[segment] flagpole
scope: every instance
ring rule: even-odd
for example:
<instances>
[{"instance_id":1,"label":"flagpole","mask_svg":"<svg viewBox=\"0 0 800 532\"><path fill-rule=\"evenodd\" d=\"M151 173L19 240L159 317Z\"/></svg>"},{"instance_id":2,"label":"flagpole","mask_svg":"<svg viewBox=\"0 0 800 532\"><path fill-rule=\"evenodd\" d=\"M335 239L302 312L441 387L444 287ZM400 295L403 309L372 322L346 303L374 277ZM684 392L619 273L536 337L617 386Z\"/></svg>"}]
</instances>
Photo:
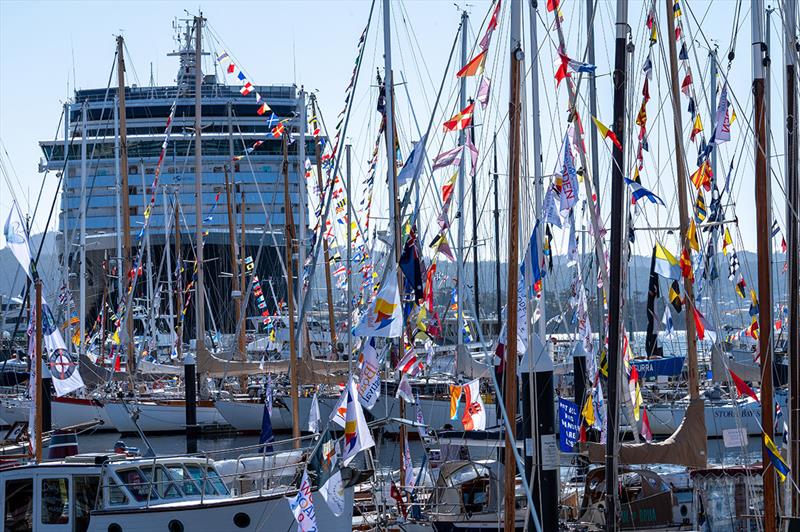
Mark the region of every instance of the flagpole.
<instances>
[{"instance_id":1,"label":"flagpole","mask_svg":"<svg viewBox=\"0 0 800 532\"><path fill-rule=\"evenodd\" d=\"M763 432L771 438L774 434L772 377L773 373L772 341L773 337L772 313L771 244L771 180L768 174L767 147L767 127L765 81L766 76L765 63L769 53L764 42L764 10L763 0L751 0L753 98L754 102L755 159L755 188L758 270L759 348L761 363L761 415ZM776 530L776 489L775 468L770 466L770 453L766 446L762 444L764 507L764 528L767 532Z\"/></svg>"},{"instance_id":2,"label":"flagpole","mask_svg":"<svg viewBox=\"0 0 800 532\"><path fill-rule=\"evenodd\" d=\"M520 147L521 97L521 66L524 56L521 40L521 0L510 0L510 59L509 138L509 211L507 311L507 342L505 350L505 407L508 424L506 431L504 459L505 474L504 483L504 532L515 532L516 478L516 463L514 453L516 442L516 427L518 388L517 374L517 307L519 248L519 188L521 151Z\"/></svg>"},{"instance_id":3,"label":"flagpole","mask_svg":"<svg viewBox=\"0 0 800 532\"><path fill-rule=\"evenodd\" d=\"M785 2L784 7L785 48L786 110L786 191L786 214L789 306L788 335L789 339L788 348L790 371L790 431L790 468L793 484L800 482L800 321L800 283L798 279L800 263L800 243L798 239L800 231L797 212L800 207L800 183L798 179L797 93L796 64L796 41L797 15L795 2ZM791 494L791 516L800 516L800 498L796 490L789 490Z\"/></svg>"},{"instance_id":4,"label":"flagpole","mask_svg":"<svg viewBox=\"0 0 800 532\"><path fill-rule=\"evenodd\" d=\"M620 372L622 320L622 281L624 265L624 224L626 192L623 178L625 174L624 150L626 138L625 133L625 118L627 75L627 63L626 42L629 29L627 20L628 16L628 0L616 0L616 22L615 65L613 74L614 98L613 129L620 145L613 150L613 157L611 183L611 223L609 260L610 264L608 345L608 399L605 468L606 487L605 491L606 505L605 521L607 530L616 532L619 518L618 501L617 441L619 436L619 408Z\"/></svg>"}]
</instances>

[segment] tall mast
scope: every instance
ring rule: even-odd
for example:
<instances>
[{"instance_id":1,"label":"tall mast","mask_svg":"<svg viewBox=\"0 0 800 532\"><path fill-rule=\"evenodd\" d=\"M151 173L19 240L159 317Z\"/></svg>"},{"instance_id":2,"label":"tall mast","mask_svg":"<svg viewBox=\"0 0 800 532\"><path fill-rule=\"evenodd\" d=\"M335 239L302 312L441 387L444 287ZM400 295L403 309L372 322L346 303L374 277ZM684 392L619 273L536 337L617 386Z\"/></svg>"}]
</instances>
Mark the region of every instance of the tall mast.
<instances>
[{"instance_id":1,"label":"tall mast","mask_svg":"<svg viewBox=\"0 0 800 532\"><path fill-rule=\"evenodd\" d=\"M203 225L202 170L202 142L201 138L202 118L202 28L204 20L201 12L200 16L194 17L195 35L194 82L195 99L194 120L195 146L195 228L197 281L195 287L196 333L197 373L202 375L201 361L203 357L205 333L204 262L203 237Z\"/></svg>"},{"instance_id":2,"label":"tall mast","mask_svg":"<svg viewBox=\"0 0 800 532\"><path fill-rule=\"evenodd\" d=\"M399 260L401 250L400 219L400 213L398 208L397 161L395 149L394 104L393 78L391 48L391 0L383 0L384 56L385 73L384 77L386 112L386 126L385 130L389 189L390 193L389 204L389 214L392 231L393 254L390 253L396 266ZM400 470L400 479L405 479L405 464L402 458L405 454L406 434L406 426L401 423L399 436ZM399 400L399 413L401 419L405 417L405 401ZM401 268L396 267L398 280L398 290L403 286ZM398 344L398 350L403 348L402 339Z\"/></svg>"},{"instance_id":3,"label":"tall mast","mask_svg":"<svg viewBox=\"0 0 800 532\"><path fill-rule=\"evenodd\" d=\"M164 251L166 262L167 276L166 274L167 284L168 321L171 341L175 329L175 314L173 298L173 286L172 277L173 273L170 241L169 226L170 213L168 207L168 199L166 187L162 185L162 195L164 218L164 224L163 222L165 244Z\"/></svg>"},{"instance_id":4,"label":"tall mast","mask_svg":"<svg viewBox=\"0 0 800 532\"><path fill-rule=\"evenodd\" d=\"M65 319L66 323L66 332L68 341L66 343L68 354L71 350L72 342L71 343L72 331L71 320L72 298L69 275L70 263L70 246L68 226L68 209L63 209L62 216L63 252L62 282L65 290L68 294ZM64 155L63 172L63 190L66 191L68 181L69 167L68 163L69 157L70 120L71 108L70 103L64 103L64 138L63 151Z\"/></svg>"},{"instance_id":5,"label":"tall mast","mask_svg":"<svg viewBox=\"0 0 800 532\"><path fill-rule=\"evenodd\" d=\"M130 209L129 202L127 129L126 122L125 72L124 49L124 39L121 35L116 37L117 49L117 58L119 125L120 180L122 221L122 253L123 269L117 273L123 279L127 276L131 269ZM127 370L129 375L134 375L136 368L134 341L134 322L131 308L126 308L129 318L124 320L126 324L125 338L127 343ZM117 295L121 300L126 297L124 289Z\"/></svg>"},{"instance_id":6,"label":"tall mast","mask_svg":"<svg viewBox=\"0 0 800 532\"><path fill-rule=\"evenodd\" d=\"M184 318L183 277L183 268L181 248L180 198L179 190L176 187L175 194L174 216L175 218L175 234L176 278L176 288L175 292L177 307L177 321L178 325L175 330L176 334L176 354L178 359L182 359L182 347Z\"/></svg>"},{"instance_id":7,"label":"tall mast","mask_svg":"<svg viewBox=\"0 0 800 532\"><path fill-rule=\"evenodd\" d=\"M328 316L331 344L331 360L337 360L338 356L336 336L331 274L330 269L330 256L327 238L323 237L323 252L325 272L326 290L328 310ZM322 195L323 187L321 155L320 143L316 137L314 141L315 149L315 157L318 189ZM348 211L347 223L348 243L348 258L350 255L350 235L352 220L349 209ZM312 120L316 120L316 97L313 93L310 98L312 107ZM350 191L348 182L346 193L349 197ZM348 180L350 169L348 162L347 173ZM347 155L349 158L349 148L347 148ZM348 323L351 318L348 314ZM348 200L348 210L349 208L349 199ZM349 269L349 263L347 267Z\"/></svg>"},{"instance_id":8,"label":"tall mast","mask_svg":"<svg viewBox=\"0 0 800 532\"><path fill-rule=\"evenodd\" d=\"M304 285L302 272L305 266L307 238L306 234L308 221L306 215L307 203L305 174L306 146L306 136L307 120L304 88L300 87L298 108L299 124L299 142L297 146L297 169L299 205L298 213L300 218L298 226L299 230L297 251L298 255L298 280L296 290L296 302L298 309L298 326L306 333L300 335L298 341L298 353L302 356L310 347L309 335L305 320L300 321L300 317L304 315L304 295L303 291Z\"/></svg>"},{"instance_id":9,"label":"tall mast","mask_svg":"<svg viewBox=\"0 0 800 532\"><path fill-rule=\"evenodd\" d=\"M521 41L521 0L511 0L510 13L510 87L509 110L509 209L507 311L507 343L505 351L505 407L511 430L507 431L504 452L505 477L504 482L504 528L506 532L515 531L516 475L516 463L514 453L516 442L516 426L518 389L516 376L517 358L517 294L519 254L518 238L519 230L519 203L520 191L519 186L521 147L521 132L520 125L522 112L521 103L521 66L524 56Z\"/></svg>"},{"instance_id":10,"label":"tall mast","mask_svg":"<svg viewBox=\"0 0 800 532\"><path fill-rule=\"evenodd\" d=\"M227 215L230 246L232 293L231 295L234 302L234 309L235 323L234 330L244 330L244 326L241 321L241 292L239 280L238 263L239 259L238 254L238 248L235 227L235 221L232 202L233 186L229 177L228 166L224 164L223 168L225 183ZM238 333L236 354L239 359L246 360L244 349L241 342L243 336Z\"/></svg>"},{"instance_id":11,"label":"tall mast","mask_svg":"<svg viewBox=\"0 0 800 532\"><path fill-rule=\"evenodd\" d=\"M295 332L295 316L293 266L294 245L295 239L294 226L289 189L288 152L288 131L282 137L283 160L282 167L284 182L285 242L287 294L288 311L287 318L289 329L289 343L290 391L292 407L292 432L295 448L299 447L300 441L298 379L298 369L297 350Z\"/></svg>"},{"instance_id":12,"label":"tall mast","mask_svg":"<svg viewBox=\"0 0 800 532\"><path fill-rule=\"evenodd\" d=\"M150 346L155 338L155 313L159 310L153 307L155 303L152 266L152 250L150 236L150 231L146 231L144 236L147 255L146 270L146 280L147 296L148 302L146 306L147 324L145 338L148 343L148 352ZM145 191L147 190L145 164L144 159L140 159L140 171L142 183L143 199L143 212L147 208L149 200Z\"/></svg>"},{"instance_id":13,"label":"tall mast","mask_svg":"<svg viewBox=\"0 0 800 532\"><path fill-rule=\"evenodd\" d=\"M622 318L622 282L624 265L624 225L626 192L624 183L625 167L624 154L625 140L625 120L627 73L627 56L626 49L628 4L628 0L617 0L616 17L615 65L613 75L614 99L613 130L622 146L613 150L613 157L611 183L611 211L609 308L608 344L608 389L607 438L605 464L606 492L606 526L609 531L617 530L618 515L617 456L617 442L619 430L619 407L620 369Z\"/></svg>"},{"instance_id":14,"label":"tall mast","mask_svg":"<svg viewBox=\"0 0 800 532\"><path fill-rule=\"evenodd\" d=\"M800 283L798 279L800 273L800 227L797 214L800 207L800 184L798 178L797 92L796 65L797 41L796 37L797 19L796 6L794 2L785 2L784 7L784 25L786 33L784 58L786 62L785 78L786 82L786 182L787 199L786 212L789 311L788 330L788 349L790 372L790 468L793 484L800 482L800 409ZM796 490L791 490L791 516L798 516L800 512L800 499Z\"/></svg>"},{"instance_id":15,"label":"tall mast","mask_svg":"<svg viewBox=\"0 0 800 532\"><path fill-rule=\"evenodd\" d=\"M599 175L599 158L597 129L590 126L591 172L592 186L596 193L600 190ZM586 0L586 10L588 38L588 51L587 62L595 65L595 39L594 32L595 0ZM588 75L590 112L592 116L597 116L597 96L596 79L594 75ZM596 290L598 321L603 320L604 300L603 289L598 285ZM605 328L598 325L599 341L601 348L605 343ZM605 259L596 255L595 260L598 264L598 271L600 262ZM581 238L585 240L586 234Z\"/></svg>"},{"instance_id":16,"label":"tall mast","mask_svg":"<svg viewBox=\"0 0 800 532\"><path fill-rule=\"evenodd\" d=\"M117 285L117 296L120 300L123 296L123 286L124 272L122 242L122 208L119 201L115 205L116 227L116 236L115 240L116 246L116 257L115 261L117 273L116 277ZM115 174L115 182L116 194L118 198L121 196L120 167L120 143L119 96L115 94L114 101L113 117L114 123L114 152Z\"/></svg>"},{"instance_id":17,"label":"tall mast","mask_svg":"<svg viewBox=\"0 0 800 532\"><path fill-rule=\"evenodd\" d=\"M765 89L765 60L769 53L764 42L764 9L763 0L751 0L752 53L752 89L754 101L755 159L755 194L758 266L759 348L761 363L761 415L763 432L771 437L774 433L773 411L772 368L772 332L771 225L771 180L768 175L766 98ZM768 449L762 444L764 507L764 531L772 531L776 529L776 484L774 468L768 466L770 462Z\"/></svg>"},{"instance_id":18,"label":"tall mast","mask_svg":"<svg viewBox=\"0 0 800 532\"><path fill-rule=\"evenodd\" d=\"M465 178L466 158L462 157L459 165L457 186L459 211L458 218L457 273L456 296L458 305L457 316L457 349L460 357L463 349L464 313L465 306L463 301L464 291L464 255L465 233ZM465 9L461 15L461 50L462 68L469 60L467 46L467 27L469 16ZM460 78L460 92L459 109L465 109L467 102L466 76ZM459 134L459 145L463 146L466 140L465 131L461 130ZM400 249L398 244L398 254Z\"/></svg>"},{"instance_id":19,"label":"tall mast","mask_svg":"<svg viewBox=\"0 0 800 532\"><path fill-rule=\"evenodd\" d=\"M346 153L346 189L348 221L347 228L347 246L346 261L347 283L347 316L346 321L347 325L347 350L349 366L351 374L354 368L352 352L352 327L348 326L352 319L353 307L353 298L351 281L352 277L351 267L352 257L352 205L351 201L352 197L351 190L351 144L347 143L345 147ZM319 166L319 154L317 154L317 163Z\"/></svg>"},{"instance_id":20,"label":"tall mast","mask_svg":"<svg viewBox=\"0 0 800 532\"><path fill-rule=\"evenodd\" d=\"M679 222L682 247L682 252L690 254L691 250L687 233L689 225L689 211L686 188L687 174L683 140L680 98L678 65L675 34L673 24L673 0L665 0L667 18L669 22L666 32L668 39L670 59L671 84L677 180L676 187L679 205ZM697 363L697 345L696 328L693 315L694 299L692 280L684 278L685 299L691 308L687 308L685 315L685 321L687 348L687 363L690 399L699 399L699 381Z\"/></svg>"},{"instance_id":21,"label":"tall mast","mask_svg":"<svg viewBox=\"0 0 800 532\"><path fill-rule=\"evenodd\" d=\"M531 447L526 454L526 477L533 487L532 496L544 530L558 529L558 503L559 483L557 465L546 458L550 453L544 446L556 446L553 374L553 364L547 349L542 350L542 343L533 341L534 334L543 340L546 336L546 286L542 279L539 306L538 331L534 332L533 327L528 327L527 350L527 364L521 368L522 374L523 414L526 445ZM537 220L542 220L543 185L539 102L538 33L536 6L530 4L529 18L531 41L531 128L533 139L534 209ZM528 324L533 311L532 301L529 296L532 292L532 276L525 276L526 307ZM542 231L537 231L536 246L541 249ZM533 265L525 262L526 271L532 271ZM539 260L526 256L526 261Z\"/></svg>"},{"instance_id":22,"label":"tall mast","mask_svg":"<svg viewBox=\"0 0 800 532\"><path fill-rule=\"evenodd\" d=\"M43 399L42 358L43 350L42 346L43 342L42 313L42 282L36 273L35 288L35 361L32 367L34 372L35 392L34 402L35 406L34 428L35 444L35 462L40 463L42 459L42 450L43 442L42 429Z\"/></svg>"},{"instance_id":23,"label":"tall mast","mask_svg":"<svg viewBox=\"0 0 800 532\"><path fill-rule=\"evenodd\" d=\"M85 352L86 327L85 323L86 309L86 227L87 201L86 197L87 173L87 135L88 131L87 124L87 103L83 102L81 110L81 172L80 219L80 258L79 281L79 300L80 309L79 323L80 331L79 354L84 356Z\"/></svg>"},{"instance_id":24,"label":"tall mast","mask_svg":"<svg viewBox=\"0 0 800 532\"><path fill-rule=\"evenodd\" d=\"M236 221L233 212L233 179L229 178L227 164L224 168L229 235L231 250L231 261L232 297L235 308L234 312L235 322L234 331L238 330L236 351L240 360L246 360L244 337L245 325L242 321L242 313L241 304L244 287L240 282L238 265L240 260L235 228ZM232 105L230 100L227 104L229 159L232 162L234 149L232 111ZM233 173L234 168L230 168Z\"/></svg>"},{"instance_id":25,"label":"tall mast","mask_svg":"<svg viewBox=\"0 0 800 532\"><path fill-rule=\"evenodd\" d=\"M246 359L246 346L245 341L246 337L247 315L247 307L243 304L244 300L244 293L246 290L246 273L244 260L246 256L246 224L245 215L246 209L244 188L241 192L240 209L241 238L239 243L240 247L239 255L240 259L238 264L239 268L239 284L242 294L238 303L241 307L241 317L242 321L239 331L238 341L239 349L244 353L243 358Z\"/></svg>"},{"instance_id":26,"label":"tall mast","mask_svg":"<svg viewBox=\"0 0 800 532\"><path fill-rule=\"evenodd\" d=\"M499 189L499 181L497 151L497 135L495 131L493 143L493 164L494 170L493 181L494 193L495 249L495 273L496 295L496 309L495 307L498 334L502 326L502 310L501 287L501 277L500 236L500 228Z\"/></svg>"}]
</instances>

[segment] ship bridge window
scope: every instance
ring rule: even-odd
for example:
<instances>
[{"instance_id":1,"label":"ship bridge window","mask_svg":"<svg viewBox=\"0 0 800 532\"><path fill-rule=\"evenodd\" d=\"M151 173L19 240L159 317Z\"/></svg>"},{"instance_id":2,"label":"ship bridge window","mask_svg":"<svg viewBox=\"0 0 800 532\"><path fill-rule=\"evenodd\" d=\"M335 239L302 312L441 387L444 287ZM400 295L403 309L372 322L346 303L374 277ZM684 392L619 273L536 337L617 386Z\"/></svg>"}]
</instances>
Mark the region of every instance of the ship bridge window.
<instances>
[{"instance_id":1,"label":"ship bridge window","mask_svg":"<svg viewBox=\"0 0 800 532\"><path fill-rule=\"evenodd\" d=\"M41 524L65 524L69 523L69 509L70 505L69 494L69 483L67 478L47 478L41 480Z\"/></svg>"},{"instance_id":2,"label":"ship bridge window","mask_svg":"<svg viewBox=\"0 0 800 532\"><path fill-rule=\"evenodd\" d=\"M181 492L173 480L169 472L163 466L157 465L155 467L149 466L143 466L141 469L146 479L153 484L155 490L159 497L166 499L173 498L178 498L182 496Z\"/></svg>"},{"instance_id":3,"label":"ship bridge window","mask_svg":"<svg viewBox=\"0 0 800 532\"><path fill-rule=\"evenodd\" d=\"M109 478L109 504L113 506L122 505L128 504L128 497L120 487L115 480Z\"/></svg>"},{"instance_id":4,"label":"ship bridge window","mask_svg":"<svg viewBox=\"0 0 800 532\"><path fill-rule=\"evenodd\" d=\"M187 464L186 467L192 479L203 486L204 495L228 495L229 493L227 488L224 484L216 471L212 468L205 469L198 465L194 464Z\"/></svg>"},{"instance_id":5,"label":"ship bridge window","mask_svg":"<svg viewBox=\"0 0 800 532\"><path fill-rule=\"evenodd\" d=\"M137 468L133 468L117 471L117 474L127 489L133 496L136 501L141 502L151 500L157 500L158 496L149 479Z\"/></svg>"},{"instance_id":6,"label":"ship bridge window","mask_svg":"<svg viewBox=\"0 0 800 532\"><path fill-rule=\"evenodd\" d=\"M181 490L188 496L200 495L200 490L198 484L194 481L191 478L184 468L179 464L168 464L167 468L169 472L176 481Z\"/></svg>"},{"instance_id":7,"label":"ship bridge window","mask_svg":"<svg viewBox=\"0 0 800 532\"><path fill-rule=\"evenodd\" d=\"M7 480L5 484L5 497L4 530L18 532L31 532L33 529L33 480L30 478L18 479Z\"/></svg>"}]
</instances>

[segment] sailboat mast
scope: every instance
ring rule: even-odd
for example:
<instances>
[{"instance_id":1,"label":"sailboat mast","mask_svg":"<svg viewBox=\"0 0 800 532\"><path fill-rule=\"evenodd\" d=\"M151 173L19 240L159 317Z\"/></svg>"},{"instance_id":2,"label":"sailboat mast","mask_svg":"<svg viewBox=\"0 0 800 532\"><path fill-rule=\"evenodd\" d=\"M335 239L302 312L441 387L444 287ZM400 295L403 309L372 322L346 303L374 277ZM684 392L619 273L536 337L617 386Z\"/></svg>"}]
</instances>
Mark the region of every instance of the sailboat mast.
<instances>
[{"instance_id":1,"label":"sailboat mast","mask_svg":"<svg viewBox=\"0 0 800 532\"><path fill-rule=\"evenodd\" d=\"M330 266L330 256L327 238L323 238L323 251L328 311L328 316L331 344L331 360L338 360L338 356L335 325L332 285ZM320 143L317 138L314 139L317 180L318 187L322 195L323 187L321 155ZM348 257L350 252L350 229L352 221L350 214L348 214L347 222L348 240ZM312 114L312 119L316 119L316 97L313 93L311 96ZM350 194L349 183L348 185L347 194ZM348 178L349 176L349 165L348 167ZM348 200L348 210L349 208L349 198ZM347 153L349 157L349 150Z\"/></svg>"},{"instance_id":2,"label":"sailboat mast","mask_svg":"<svg viewBox=\"0 0 800 532\"><path fill-rule=\"evenodd\" d=\"M194 120L195 148L195 224L197 280L195 286L196 334L197 372L202 373L201 361L203 357L205 334L204 322L205 318L204 275L203 224L202 169L202 142L201 138L202 106L202 28L204 20L201 12L200 16L194 17L195 33L194 84L195 97Z\"/></svg>"},{"instance_id":3,"label":"sailboat mast","mask_svg":"<svg viewBox=\"0 0 800 532\"><path fill-rule=\"evenodd\" d=\"M764 41L764 9L763 0L751 0L752 53L752 89L754 102L755 162L755 195L758 266L759 348L761 363L761 415L763 432L771 438L774 433L772 376L773 378L772 360L772 293L771 262L771 183L767 170L767 131L765 77L765 59L769 52ZM775 470L770 465L770 456L766 446L762 445L764 505L764 530L769 531L776 530L776 489Z\"/></svg>"},{"instance_id":4,"label":"sailboat mast","mask_svg":"<svg viewBox=\"0 0 800 532\"><path fill-rule=\"evenodd\" d=\"M800 422L800 283L798 279L800 273L800 226L797 213L800 206L800 183L798 176L797 93L796 48L797 11L795 2L786 2L784 6L785 47L786 111L786 188L787 192L786 205L786 234L787 242L789 314L788 327L788 349L790 373L790 468L793 484L800 482ZM791 516L800 515L800 498L796 490L791 490Z\"/></svg>"},{"instance_id":5,"label":"sailboat mast","mask_svg":"<svg viewBox=\"0 0 800 532\"><path fill-rule=\"evenodd\" d=\"M240 360L246 360L243 332L246 326L242 322L242 313L241 304L244 287L240 282L238 265L240 260L235 227L236 222L233 210L233 179L229 179L228 165L224 165L225 183L229 236L230 242L232 293L235 310L234 314L235 322L234 330L241 331L237 336L237 352ZM234 156L233 135L232 104L228 101L227 108L228 130L229 158L232 162ZM233 174L235 169L231 168Z\"/></svg>"},{"instance_id":6,"label":"sailboat mast","mask_svg":"<svg viewBox=\"0 0 800 532\"><path fill-rule=\"evenodd\" d=\"M614 97L613 130L622 147L613 150L613 157L611 183L611 200L610 267L608 345L608 389L607 438L605 464L606 492L606 529L612 531L617 529L618 516L617 455L617 442L619 430L619 402L622 317L622 283L624 263L624 241L627 237L624 233L625 201L626 197L624 180L625 170L624 152L625 142L625 111L627 79L627 64L626 41L628 30L627 18L628 4L627 0L616 0L616 19L615 64L613 75Z\"/></svg>"},{"instance_id":7,"label":"sailboat mast","mask_svg":"<svg viewBox=\"0 0 800 532\"><path fill-rule=\"evenodd\" d=\"M507 311L507 343L505 351L505 407L510 430L506 432L504 455L505 476L504 481L504 532L511 532L515 531L516 477L516 463L515 459L517 403L518 392L516 375L517 371L518 274L519 254L518 236L519 232L519 219L521 136L521 66L524 56L521 41L521 0L510 0L510 87L509 110L509 209Z\"/></svg>"},{"instance_id":8,"label":"sailboat mast","mask_svg":"<svg viewBox=\"0 0 800 532\"><path fill-rule=\"evenodd\" d=\"M466 158L462 156L459 164L457 185L459 210L458 221L457 270L456 295L458 308L457 313L457 347L458 353L457 360L461 357L464 346L463 334L465 321L464 314L464 264L465 228L465 180ZM465 9L461 14L461 67L465 66L469 62L467 44L467 25L470 17ZM467 104L466 76L461 76L460 83L459 110L464 109ZM459 146L464 146L466 139L466 132L462 129L459 133ZM398 254L401 249L398 247Z\"/></svg>"},{"instance_id":9,"label":"sailboat mast","mask_svg":"<svg viewBox=\"0 0 800 532\"><path fill-rule=\"evenodd\" d=\"M117 49L118 99L120 179L122 222L122 253L123 269L117 273L123 279L127 276L131 269L130 209L129 202L127 129L126 122L125 70L124 51L124 39L121 35L116 37ZM128 318L124 320L126 324L125 338L127 343L127 370L129 375L134 375L136 368L134 341L134 321L132 315L132 308L127 308ZM125 296L124 289L118 295L121 301Z\"/></svg>"},{"instance_id":10,"label":"sailboat mast","mask_svg":"<svg viewBox=\"0 0 800 532\"><path fill-rule=\"evenodd\" d=\"M175 329L175 312L173 298L173 286L172 277L173 273L169 229L169 219L170 215L168 210L167 191L166 187L162 185L162 195L164 218L164 236L165 244L164 251L166 262L167 276L166 274L167 286L168 320L170 335L172 340L172 334Z\"/></svg>"},{"instance_id":11,"label":"sailboat mast","mask_svg":"<svg viewBox=\"0 0 800 532\"><path fill-rule=\"evenodd\" d=\"M500 246L500 228L499 189L499 181L497 151L497 135L495 131L493 143L493 157L494 177L493 181L494 193L494 219L495 225L494 229L495 237L495 264L496 298L496 308L495 308L497 324L497 331L499 332L502 326L502 309L501 286L501 269Z\"/></svg>"},{"instance_id":12,"label":"sailboat mast","mask_svg":"<svg viewBox=\"0 0 800 532\"><path fill-rule=\"evenodd\" d=\"M295 318L294 313L295 309L294 296L293 261L295 236L289 189L288 152L288 132L284 132L282 139L283 160L282 169L284 180L285 253L286 266L287 298L288 309L287 318L289 329L289 350L290 390L292 409L292 434L295 448L299 447L300 441L298 379L298 371L297 350L295 332Z\"/></svg>"},{"instance_id":13,"label":"sailboat mast","mask_svg":"<svg viewBox=\"0 0 800 532\"><path fill-rule=\"evenodd\" d=\"M176 187L175 194L175 204L174 208L175 226L176 285L177 321L178 325L175 330L176 334L176 354L178 359L182 359L183 324L184 326L184 309L183 286L182 280L183 276L183 267L181 249L180 198L178 189Z\"/></svg>"},{"instance_id":14,"label":"sailboat mast","mask_svg":"<svg viewBox=\"0 0 800 532\"><path fill-rule=\"evenodd\" d=\"M666 32L668 38L671 79L671 92L673 116L677 180L676 185L679 207L679 220L682 252L691 253L689 240L687 234L689 223L689 211L686 188L687 174L683 140L681 112L676 38L673 26L673 0L665 0L667 18L669 22ZM685 322L687 349L687 362L690 399L699 399L699 381L697 365L697 345L696 328L693 315L694 297L692 280L684 278L685 299L688 307L685 313Z\"/></svg>"},{"instance_id":15,"label":"sailboat mast","mask_svg":"<svg viewBox=\"0 0 800 532\"><path fill-rule=\"evenodd\" d=\"M384 55L385 65L384 81L386 110L386 126L385 130L389 189L390 193L389 204L390 222L392 229L392 244L395 251L389 254L397 264L401 252L400 213L398 206L397 165L394 117L394 98L391 46L391 0L383 0ZM400 468L400 479L405 479L405 465L404 460L407 429L405 425L401 423L399 438ZM400 399L399 404L400 419L405 418L405 401ZM398 288L403 287L401 270L397 266ZM397 347L402 351L403 345L402 337Z\"/></svg>"},{"instance_id":16,"label":"sailboat mast","mask_svg":"<svg viewBox=\"0 0 800 532\"><path fill-rule=\"evenodd\" d=\"M298 212L299 217L297 249L298 261L298 280L296 288L296 304L298 308L298 325L304 333L299 335L297 343L298 351L301 358L308 351L310 357L310 341L306 321L300 317L305 316L304 307L305 301L303 291L304 285L302 272L305 266L307 238L307 218L306 214L307 204L307 187L305 178L306 142L307 116L306 94L302 86L299 92L298 108L299 130L299 141L296 146L297 154L296 159L297 163L296 174L298 178L298 195L299 199Z\"/></svg>"},{"instance_id":17,"label":"sailboat mast","mask_svg":"<svg viewBox=\"0 0 800 532\"><path fill-rule=\"evenodd\" d=\"M243 304L245 300L244 295L246 288L246 271L245 267L246 247L246 236L245 215L246 209L244 188L242 190L240 204L240 225L241 237L239 243L240 248L239 255L240 259L238 264L239 270L239 283L242 294L237 304L242 307L240 318L242 321L239 330L238 341L239 349L244 353L243 358L247 360L246 349L247 306Z\"/></svg>"},{"instance_id":18,"label":"sailboat mast","mask_svg":"<svg viewBox=\"0 0 800 532\"><path fill-rule=\"evenodd\" d=\"M353 312L352 275L351 269L352 255L352 216L351 173L351 144L346 144L345 148L346 152L346 189L348 222L347 227L347 248L346 261L347 283L347 350L349 367L351 374L354 368L354 360L352 354L353 350L352 343L352 328L350 324ZM319 164L319 155L316 156Z\"/></svg>"},{"instance_id":19,"label":"sailboat mast","mask_svg":"<svg viewBox=\"0 0 800 532\"><path fill-rule=\"evenodd\" d=\"M35 462L40 463L42 459L42 454L43 438L42 434L43 416L43 396L44 392L43 388L42 369L43 342L42 309L42 281L37 274L34 282L35 288L35 362L32 366L34 371L35 393L34 401L35 405L34 427L35 447Z\"/></svg>"},{"instance_id":20,"label":"sailboat mast","mask_svg":"<svg viewBox=\"0 0 800 532\"><path fill-rule=\"evenodd\" d=\"M79 343L79 355L85 355L85 351L86 327L85 323L86 311L86 227L87 201L86 196L87 192L86 188L87 182L87 135L88 131L87 126L87 103L83 102L81 110L81 164L80 207L80 258L79 281L79 308L80 312L79 319L80 342Z\"/></svg>"},{"instance_id":21,"label":"sailboat mast","mask_svg":"<svg viewBox=\"0 0 800 532\"><path fill-rule=\"evenodd\" d=\"M122 242L122 208L119 201L115 204L116 225L115 223L116 235L115 239L116 247L116 258L114 262L116 264L117 298L123 298L123 285L124 273ZM121 194L120 171L120 141L119 96L115 94L114 101L113 115L114 127L114 152L115 174L115 182L116 194L119 199Z\"/></svg>"}]
</instances>

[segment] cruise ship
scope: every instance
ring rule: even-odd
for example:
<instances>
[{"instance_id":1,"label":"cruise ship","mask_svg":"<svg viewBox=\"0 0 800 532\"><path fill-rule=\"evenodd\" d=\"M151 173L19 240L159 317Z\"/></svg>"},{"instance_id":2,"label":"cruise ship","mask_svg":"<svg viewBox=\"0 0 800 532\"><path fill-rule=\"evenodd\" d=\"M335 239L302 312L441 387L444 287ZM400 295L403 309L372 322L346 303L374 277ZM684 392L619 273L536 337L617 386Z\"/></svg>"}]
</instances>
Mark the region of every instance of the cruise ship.
<instances>
[{"instance_id":1,"label":"cruise ship","mask_svg":"<svg viewBox=\"0 0 800 532\"><path fill-rule=\"evenodd\" d=\"M165 258L165 243L169 246L175 271L175 205L178 212L184 287L191 278L196 234L195 213L194 125L194 43L188 26L179 32L177 51L168 54L178 59L176 85L143 87L134 85L125 87L127 133L129 213L121 213L118 93L114 82L107 88L77 90L65 109L64 139L40 141L43 155L39 171L50 171L61 177L60 252L69 275L61 282L78 302L82 182L85 178L86 316L87 332L96 319L104 299L114 305L120 288L122 216L129 216L132 247L145 246L143 272L135 294L138 302L147 297L156 302L158 316L168 316L166 297L168 273ZM257 114L258 105L252 95L243 95L238 85L228 85L216 74L202 75L202 207L204 238L205 285L207 305L205 330L224 334L236 331L231 273L239 270L232 265L225 173L232 184L230 198L237 243L245 231L245 254L257 259L256 269L263 283L270 314L285 295L286 285L278 257L284 254L284 178L282 172L282 142L271 134L277 120L283 120L285 128L296 133L300 130L301 107L306 104L300 90L295 85L259 85L254 88L269 104L275 116L271 120ZM300 161L298 141L289 146L289 192L294 224L307 223L306 209L300 208L304 192L305 161ZM177 108L158 187L151 190L171 106L177 96ZM146 236L139 239L147 203L154 192L156 200ZM194 312L186 312L184 331L194 331ZM313 160L313 144L310 140L306 153ZM263 141L255 150L248 150L257 141ZM214 60L210 56L205 62L208 68ZM137 320L137 332L141 332L142 324ZM63 290L62 303L68 296Z\"/></svg>"}]
</instances>

